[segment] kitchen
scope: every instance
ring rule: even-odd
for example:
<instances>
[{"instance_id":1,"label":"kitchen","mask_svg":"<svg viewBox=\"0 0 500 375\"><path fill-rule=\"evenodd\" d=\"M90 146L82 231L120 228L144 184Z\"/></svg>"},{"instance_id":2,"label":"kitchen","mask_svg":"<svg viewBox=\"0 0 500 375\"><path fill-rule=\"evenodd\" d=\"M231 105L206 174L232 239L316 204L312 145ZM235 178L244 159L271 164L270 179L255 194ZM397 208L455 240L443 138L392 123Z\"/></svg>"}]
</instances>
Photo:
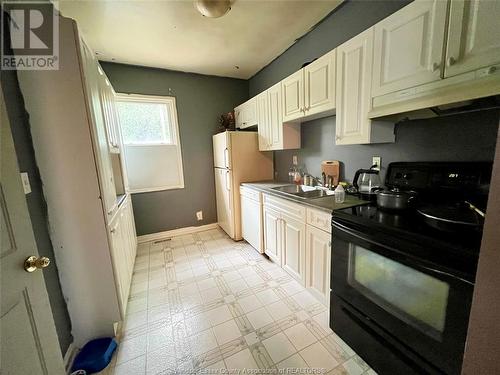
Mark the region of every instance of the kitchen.
<instances>
[{"instance_id":1,"label":"kitchen","mask_svg":"<svg viewBox=\"0 0 500 375\"><path fill-rule=\"evenodd\" d=\"M495 276L482 274L495 264L495 212L498 163L494 164L499 118L498 106L500 49L495 24L499 10L496 2L481 1L468 4L443 1L330 3L313 24L317 25L268 61L247 80L233 78L235 73L204 76L145 66L112 56L98 40L91 19L101 10L80 4L61 4L62 14L76 19L75 27L61 20L61 35L87 36L87 50L100 52L87 67L98 64L99 86L108 87L102 103L116 102L116 108L106 112L121 136L103 147L112 149L107 173L89 159L85 164L113 177L115 193L107 201L114 207L114 197L123 194L110 216L88 233L120 232L120 242L110 241L111 250L95 249L95 259L84 260L75 246L73 255L97 268L93 287L69 255L53 249L69 317L55 320L60 343L66 323L75 343L65 362L78 358L77 349L94 337L117 335L118 349L106 373L150 373L251 368L270 369L318 369L333 373L489 373L497 364L487 351L497 330L484 306L499 302L489 288ZM37 121L42 115L30 94L44 87L48 96L54 83L18 71L20 87L31 121L34 151L46 197L54 244L83 239L63 236L73 223L55 221L54 216L77 208L70 199L57 203L55 171L60 173L58 181L83 179L71 169L57 170L50 151L56 139L59 147L78 146L82 156L90 149L59 129L46 139ZM127 122L124 112L155 94L170 116L166 137L176 148L162 150L173 162L163 168L150 149L126 143L134 122ZM216 134L218 115L234 110L235 129ZM78 288L88 284L85 301L109 300L110 304L99 311L77 299ZM384 193L388 201L410 206L398 212L382 207ZM79 323L99 316L104 320L99 331ZM206 21L228 21L242 2L236 2L226 15ZM332 194L339 182L346 182L344 200L341 193ZM110 273L119 287L119 295L108 286ZM122 248L128 253L125 264L116 264ZM139 184L148 178L157 185L146 190ZM329 185L329 189L296 185L308 180L307 185ZM124 321L122 332L107 323ZM48 289L53 311L55 291ZM220 122L231 127L231 114ZM148 159L136 164L130 155ZM94 243L103 246L109 242L103 237ZM100 251L112 252L104 261Z\"/></svg>"}]
</instances>

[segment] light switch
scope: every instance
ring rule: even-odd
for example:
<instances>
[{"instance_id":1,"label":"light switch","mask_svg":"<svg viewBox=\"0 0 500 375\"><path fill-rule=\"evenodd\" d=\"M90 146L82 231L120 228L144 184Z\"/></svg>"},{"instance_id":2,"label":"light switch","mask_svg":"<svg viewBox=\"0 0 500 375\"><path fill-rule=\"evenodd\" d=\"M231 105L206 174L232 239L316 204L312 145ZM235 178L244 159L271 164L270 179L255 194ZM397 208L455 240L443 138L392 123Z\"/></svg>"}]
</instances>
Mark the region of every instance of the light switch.
<instances>
[{"instance_id":1,"label":"light switch","mask_svg":"<svg viewBox=\"0 0 500 375\"><path fill-rule=\"evenodd\" d=\"M20 173L24 191L25 195L31 193L31 188L29 180L29 177L27 172L22 172Z\"/></svg>"}]
</instances>

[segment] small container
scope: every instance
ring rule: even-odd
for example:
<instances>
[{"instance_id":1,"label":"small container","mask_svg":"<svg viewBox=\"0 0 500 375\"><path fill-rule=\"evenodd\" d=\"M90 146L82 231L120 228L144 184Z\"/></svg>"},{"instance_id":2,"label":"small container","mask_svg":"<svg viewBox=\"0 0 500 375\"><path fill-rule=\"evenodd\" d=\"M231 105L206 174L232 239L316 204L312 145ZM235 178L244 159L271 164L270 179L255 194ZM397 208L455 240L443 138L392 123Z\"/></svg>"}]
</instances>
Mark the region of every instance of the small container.
<instances>
[{"instance_id":1,"label":"small container","mask_svg":"<svg viewBox=\"0 0 500 375\"><path fill-rule=\"evenodd\" d=\"M340 183L336 188L334 192L335 198L335 203L342 204L340 203L344 203L345 199L345 191L342 185Z\"/></svg>"}]
</instances>

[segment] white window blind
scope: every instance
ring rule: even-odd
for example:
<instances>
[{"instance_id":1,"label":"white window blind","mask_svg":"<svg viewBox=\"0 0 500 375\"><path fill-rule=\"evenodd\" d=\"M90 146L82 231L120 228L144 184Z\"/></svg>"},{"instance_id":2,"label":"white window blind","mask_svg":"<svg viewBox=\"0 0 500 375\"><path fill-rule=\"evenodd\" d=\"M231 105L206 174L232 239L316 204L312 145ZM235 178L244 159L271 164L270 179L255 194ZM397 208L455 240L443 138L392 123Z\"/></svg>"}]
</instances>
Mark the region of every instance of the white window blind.
<instances>
[{"instance_id":1,"label":"white window blind","mask_svg":"<svg viewBox=\"0 0 500 375\"><path fill-rule=\"evenodd\" d=\"M117 107L119 115L124 156L130 191L135 193L184 188L182 158L177 117L175 98L171 97L117 94Z\"/></svg>"}]
</instances>

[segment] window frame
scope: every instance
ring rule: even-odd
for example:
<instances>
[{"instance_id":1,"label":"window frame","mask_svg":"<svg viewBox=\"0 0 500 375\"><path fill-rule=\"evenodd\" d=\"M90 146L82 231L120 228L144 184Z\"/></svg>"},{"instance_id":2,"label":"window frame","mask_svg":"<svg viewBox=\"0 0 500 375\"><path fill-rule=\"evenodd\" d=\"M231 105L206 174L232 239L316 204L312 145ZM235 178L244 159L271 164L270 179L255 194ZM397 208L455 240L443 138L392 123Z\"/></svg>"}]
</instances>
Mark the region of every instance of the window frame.
<instances>
[{"instance_id":1,"label":"window frame","mask_svg":"<svg viewBox=\"0 0 500 375\"><path fill-rule=\"evenodd\" d=\"M129 192L132 194L181 189L185 187L184 181L183 164L178 117L176 103L176 98L172 96L163 96L123 93L116 93L115 100L118 102L127 102L165 104L171 111L167 111L167 115L169 115L172 134L171 138L175 143L137 143L125 144L123 138L120 124L120 140L124 156L123 157L127 174L128 174L127 159L125 156L127 147L154 147L175 146L178 160L177 166L179 175L180 184L176 185L160 186L148 188L134 189L129 186Z\"/></svg>"}]
</instances>

